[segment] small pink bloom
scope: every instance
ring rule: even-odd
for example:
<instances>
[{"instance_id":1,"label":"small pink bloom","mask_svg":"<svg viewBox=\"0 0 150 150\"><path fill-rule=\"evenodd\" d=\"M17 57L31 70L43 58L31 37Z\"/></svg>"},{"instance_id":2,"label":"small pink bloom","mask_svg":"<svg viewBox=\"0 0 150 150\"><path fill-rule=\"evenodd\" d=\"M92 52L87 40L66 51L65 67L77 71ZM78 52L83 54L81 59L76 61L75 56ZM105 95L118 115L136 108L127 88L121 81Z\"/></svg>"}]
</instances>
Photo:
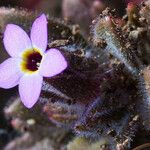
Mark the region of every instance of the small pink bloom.
<instances>
[{"instance_id":1,"label":"small pink bloom","mask_svg":"<svg viewBox=\"0 0 150 150\"><path fill-rule=\"evenodd\" d=\"M139 4L143 2L144 1L146 0L126 0L127 5L128 3Z\"/></svg>"},{"instance_id":2,"label":"small pink bloom","mask_svg":"<svg viewBox=\"0 0 150 150\"><path fill-rule=\"evenodd\" d=\"M1 64L0 65L0 87L4 88L6 89L11 88L19 84L19 91L22 103L28 108L31 108L37 101L40 95L42 85L43 77L52 77L60 73L66 69L67 67L67 61L58 49L52 48L47 51L46 51L48 39L47 26L47 20L45 15L43 14L38 18L34 21L33 26L32 24L30 39L27 34L23 29L16 25L12 24L8 24L5 31L4 36L4 45L8 53L11 57L6 60Z\"/></svg>"}]
</instances>

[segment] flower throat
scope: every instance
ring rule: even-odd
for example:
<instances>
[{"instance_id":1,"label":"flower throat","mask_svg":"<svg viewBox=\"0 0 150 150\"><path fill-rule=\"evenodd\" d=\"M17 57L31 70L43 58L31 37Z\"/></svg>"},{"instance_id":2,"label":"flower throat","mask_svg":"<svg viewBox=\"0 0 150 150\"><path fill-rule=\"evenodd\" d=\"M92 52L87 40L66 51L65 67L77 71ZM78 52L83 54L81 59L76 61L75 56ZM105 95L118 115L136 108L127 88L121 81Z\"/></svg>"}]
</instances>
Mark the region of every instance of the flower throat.
<instances>
[{"instance_id":1,"label":"flower throat","mask_svg":"<svg viewBox=\"0 0 150 150\"><path fill-rule=\"evenodd\" d=\"M21 66L22 70L25 72L31 72L32 73L38 70L39 67L42 59L42 55L36 50L32 51L34 50L28 50L24 52L23 56L23 60Z\"/></svg>"}]
</instances>

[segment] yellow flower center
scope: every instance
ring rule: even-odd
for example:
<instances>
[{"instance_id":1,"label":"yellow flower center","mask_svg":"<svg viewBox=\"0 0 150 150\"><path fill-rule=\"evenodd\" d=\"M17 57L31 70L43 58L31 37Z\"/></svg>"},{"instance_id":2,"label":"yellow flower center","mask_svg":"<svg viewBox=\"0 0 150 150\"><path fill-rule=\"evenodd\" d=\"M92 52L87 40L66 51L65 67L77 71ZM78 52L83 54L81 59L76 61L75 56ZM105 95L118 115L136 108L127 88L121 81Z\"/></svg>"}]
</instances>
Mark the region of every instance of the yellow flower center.
<instances>
[{"instance_id":1,"label":"yellow flower center","mask_svg":"<svg viewBox=\"0 0 150 150\"><path fill-rule=\"evenodd\" d=\"M21 69L23 72L31 74L37 72L40 65L42 59L42 55L39 50L35 49L29 49L25 51L24 51L22 55Z\"/></svg>"}]
</instances>

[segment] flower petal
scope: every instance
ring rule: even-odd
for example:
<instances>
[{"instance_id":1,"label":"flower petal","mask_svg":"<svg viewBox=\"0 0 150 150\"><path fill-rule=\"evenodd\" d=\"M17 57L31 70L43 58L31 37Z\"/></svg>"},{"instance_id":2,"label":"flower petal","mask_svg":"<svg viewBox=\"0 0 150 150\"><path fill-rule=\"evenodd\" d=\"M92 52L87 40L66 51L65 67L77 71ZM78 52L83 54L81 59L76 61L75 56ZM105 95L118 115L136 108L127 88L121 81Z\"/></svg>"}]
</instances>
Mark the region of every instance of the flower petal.
<instances>
[{"instance_id":1,"label":"flower petal","mask_svg":"<svg viewBox=\"0 0 150 150\"><path fill-rule=\"evenodd\" d=\"M21 60L18 58L10 58L6 60L1 64L0 65L0 87L7 89L11 88L17 85L21 76L24 74L20 71L19 66Z\"/></svg>"},{"instance_id":2,"label":"flower petal","mask_svg":"<svg viewBox=\"0 0 150 150\"><path fill-rule=\"evenodd\" d=\"M25 75L20 79L19 86L19 92L21 99L21 100L26 107L28 108L32 108L33 106L37 101L40 95L42 85L43 77L38 74L34 74L30 75Z\"/></svg>"},{"instance_id":3,"label":"flower petal","mask_svg":"<svg viewBox=\"0 0 150 150\"><path fill-rule=\"evenodd\" d=\"M20 56L21 52L25 51L24 50L32 48L31 41L28 36L26 32L23 29L16 25L12 24L8 24L6 27L6 29L4 33L4 37L3 42L4 40L4 45L9 55L13 57L17 57Z\"/></svg>"},{"instance_id":4,"label":"flower petal","mask_svg":"<svg viewBox=\"0 0 150 150\"><path fill-rule=\"evenodd\" d=\"M32 24L31 35L31 39L33 47L38 49L42 51L43 52L46 50L47 46L48 33L47 32L47 20L45 14L42 15L34 21L33 26Z\"/></svg>"},{"instance_id":5,"label":"flower petal","mask_svg":"<svg viewBox=\"0 0 150 150\"><path fill-rule=\"evenodd\" d=\"M53 49L48 50L43 57L42 61L41 62L40 69L39 67L40 74L44 76L45 77L51 77L56 75L60 73L67 68L67 62L65 58L61 53L59 50L53 48Z\"/></svg>"}]
</instances>

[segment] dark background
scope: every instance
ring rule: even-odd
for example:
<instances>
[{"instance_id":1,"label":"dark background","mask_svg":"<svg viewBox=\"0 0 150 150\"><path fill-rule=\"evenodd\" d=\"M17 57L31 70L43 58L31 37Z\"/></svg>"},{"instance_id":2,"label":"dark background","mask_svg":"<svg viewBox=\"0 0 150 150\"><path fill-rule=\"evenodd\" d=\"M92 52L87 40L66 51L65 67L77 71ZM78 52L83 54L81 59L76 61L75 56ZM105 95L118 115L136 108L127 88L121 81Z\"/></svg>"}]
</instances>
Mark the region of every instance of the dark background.
<instances>
[{"instance_id":1,"label":"dark background","mask_svg":"<svg viewBox=\"0 0 150 150\"><path fill-rule=\"evenodd\" d=\"M118 12L118 16L122 16L125 12L126 1L116 0L102 0L102 3L103 1L105 6L104 7L102 9L101 3L100 5L100 0L0 0L0 7L6 7L13 8L11 7L20 8L24 8L28 10L29 11L36 11L48 13L50 16L55 17L68 19L70 22L78 24L81 26L82 33L86 35L86 36L89 35L90 29L89 27L93 19L100 14L102 10L106 5L112 8L116 8L117 12ZM17 134L12 128L8 120L6 120L3 111L5 106L7 106L8 102L13 96L17 95L17 87L15 87L15 88L7 90L1 89L0 87L0 148L15 137ZM0 64L7 56L6 54L0 56ZM5 50L1 49L0 48L0 54L5 52L3 51Z\"/></svg>"}]
</instances>

